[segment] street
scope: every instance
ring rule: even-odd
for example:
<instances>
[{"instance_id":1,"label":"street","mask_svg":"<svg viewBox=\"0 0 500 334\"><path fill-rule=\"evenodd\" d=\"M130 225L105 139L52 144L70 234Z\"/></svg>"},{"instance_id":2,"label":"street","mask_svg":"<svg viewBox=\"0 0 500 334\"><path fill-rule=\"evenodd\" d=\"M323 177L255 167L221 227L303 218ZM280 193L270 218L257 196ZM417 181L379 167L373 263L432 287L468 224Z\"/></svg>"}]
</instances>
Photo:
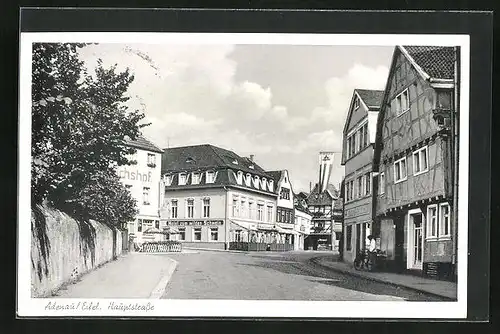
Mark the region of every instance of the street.
<instances>
[{"instance_id":1,"label":"street","mask_svg":"<svg viewBox=\"0 0 500 334\"><path fill-rule=\"evenodd\" d=\"M428 295L411 290L348 275L326 269L314 263L312 259L328 254L319 252L256 253L236 253L209 251L201 251L195 254L168 254L168 257L178 261L178 265L168 285L162 298L171 299L219 299L254 300L308 300L353 301L357 300L386 301L440 301L438 297Z\"/></svg>"}]
</instances>

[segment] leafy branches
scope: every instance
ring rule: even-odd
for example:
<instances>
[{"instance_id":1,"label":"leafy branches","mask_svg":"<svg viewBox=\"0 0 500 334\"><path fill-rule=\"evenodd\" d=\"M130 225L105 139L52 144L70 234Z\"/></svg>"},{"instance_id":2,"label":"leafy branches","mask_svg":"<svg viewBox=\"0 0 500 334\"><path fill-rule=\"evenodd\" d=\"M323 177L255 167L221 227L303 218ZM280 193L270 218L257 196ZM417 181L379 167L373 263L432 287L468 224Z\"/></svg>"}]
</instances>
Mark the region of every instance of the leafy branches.
<instances>
[{"instance_id":1,"label":"leafy branches","mask_svg":"<svg viewBox=\"0 0 500 334\"><path fill-rule=\"evenodd\" d=\"M134 78L128 69L122 72L117 71L117 65L107 68L99 60L93 76L88 74L83 63L78 57L78 48L84 47L84 44L60 43L34 43L33 47L32 106L32 201L35 205L47 199L54 207L86 219L93 219L116 225L133 219L136 212L135 202L116 176L116 166L129 164L127 155L135 153L135 149L123 146L124 138L136 139L145 124L138 124L144 118L144 114L134 111L128 110L124 103L128 100L126 93Z\"/></svg>"}]
</instances>

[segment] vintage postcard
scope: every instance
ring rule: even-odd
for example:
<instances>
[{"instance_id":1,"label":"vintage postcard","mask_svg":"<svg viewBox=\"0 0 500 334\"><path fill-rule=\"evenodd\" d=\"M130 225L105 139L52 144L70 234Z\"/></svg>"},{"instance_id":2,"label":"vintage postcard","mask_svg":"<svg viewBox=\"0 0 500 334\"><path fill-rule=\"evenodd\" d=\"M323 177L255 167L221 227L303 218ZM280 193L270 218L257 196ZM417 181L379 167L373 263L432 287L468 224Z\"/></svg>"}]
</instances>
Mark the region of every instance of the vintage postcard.
<instances>
[{"instance_id":1,"label":"vintage postcard","mask_svg":"<svg viewBox=\"0 0 500 334\"><path fill-rule=\"evenodd\" d=\"M20 78L18 315L51 317L74 316L158 317L357 318L465 318L467 314L469 63L469 36L461 35L245 34L149 33L20 33Z\"/></svg>"}]
</instances>

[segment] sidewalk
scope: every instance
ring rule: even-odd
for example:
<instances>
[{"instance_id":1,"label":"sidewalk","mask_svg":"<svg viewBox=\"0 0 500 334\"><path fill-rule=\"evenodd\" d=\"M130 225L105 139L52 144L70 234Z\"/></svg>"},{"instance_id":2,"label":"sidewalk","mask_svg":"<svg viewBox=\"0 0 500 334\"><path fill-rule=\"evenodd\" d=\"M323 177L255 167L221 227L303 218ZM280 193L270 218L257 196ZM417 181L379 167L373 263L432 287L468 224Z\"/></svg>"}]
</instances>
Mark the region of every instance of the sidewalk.
<instances>
[{"instance_id":1,"label":"sidewalk","mask_svg":"<svg viewBox=\"0 0 500 334\"><path fill-rule=\"evenodd\" d=\"M457 296L457 283L431 279L415 276L402 274L382 272L375 272L357 271L349 264L337 261L331 257L319 257L311 260L315 263L321 266L337 271L349 274L350 275L399 286L427 293L447 298L456 300Z\"/></svg>"},{"instance_id":2,"label":"sidewalk","mask_svg":"<svg viewBox=\"0 0 500 334\"><path fill-rule=\"evenodd\" d=\"M160 298L163 293L168 282L176 268L177 262L164 255L151 254L145 253L129 253L90 272L82 276L80 281L68 285L59 290L55 298Z\"/></svg>"}]
</instances>

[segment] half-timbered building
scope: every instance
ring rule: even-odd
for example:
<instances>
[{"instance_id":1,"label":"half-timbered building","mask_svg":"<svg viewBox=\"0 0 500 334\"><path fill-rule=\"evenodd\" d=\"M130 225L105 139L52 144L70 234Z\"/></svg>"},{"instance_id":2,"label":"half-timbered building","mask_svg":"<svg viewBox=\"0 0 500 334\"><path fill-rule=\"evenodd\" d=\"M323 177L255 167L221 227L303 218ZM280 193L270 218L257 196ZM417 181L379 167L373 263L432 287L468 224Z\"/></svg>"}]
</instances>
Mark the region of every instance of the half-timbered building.
<instances>
[{"instance_id":1,"label":"half-timbered building","mask_svg":"<svg viewBox=\"0 0 500 334\"><path fill-rule=\"evenodd\" d=\"M376 90L354 89L343 133L343 141L342 164L345 168L344 191L344 222L343 259L347 262L353 262L358 252L366 248L367 236L377 231L372 224L372 176L373 154L375 139L377 118L380 107L383 91Z\"/></svg>"},{"instance_id":2,"label":"half-timbered building","mask_svg":"<svg viewBox=\"0 0 500 334\"><path fill-rule=\"evenodd\" d=\"M455 263L457 227L455 217L452 216L454 167L452 135L450 136L450 121L453 122L456 105L456 50L452 47L397 46L394 51L388 79L382 101L377 124L377 130L373 169L377 174L373 197L375 205L374 217L380 224L380 248L387 253L388 260L401 270L414 270L428 275L451 277Z\"/></svg>"}]
</instances>

